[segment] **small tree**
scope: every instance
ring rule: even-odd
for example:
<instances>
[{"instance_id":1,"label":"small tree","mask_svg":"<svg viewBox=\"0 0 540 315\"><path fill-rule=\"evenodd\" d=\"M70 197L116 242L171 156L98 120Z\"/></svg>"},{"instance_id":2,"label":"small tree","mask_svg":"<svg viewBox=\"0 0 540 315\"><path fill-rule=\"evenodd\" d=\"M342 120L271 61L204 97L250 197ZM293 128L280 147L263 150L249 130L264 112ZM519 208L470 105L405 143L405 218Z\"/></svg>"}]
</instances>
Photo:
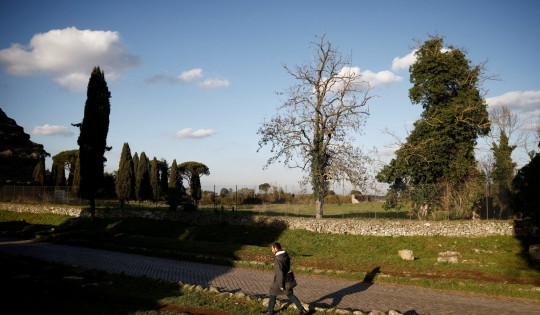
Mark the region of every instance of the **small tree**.
<instances>
[{"instance_id":1,"label":"small tree","mask_svg":"<svg viewBox=\"0 0 540 315\"><path fill-rule=\"evenodd\" d=\"M258 132L261 137L259 144L259 151L263 146L270 145L272 154L265 166L281 161L288 167L299 168L307 174L305 178L310 180L315 201L315 214L317 218L323 218L324 201L328 191L330 181L349 181L356 187L365 186L365 162L367 158L354 143L353 135L360 132L368 114L367 103L371 97L368 93L370 89L369 84L361 81L361 75L352 67L350 58L346 58L322 36L313 45L314 59L305 65L291 69L286 66L284 70L299 82L287 91L288 100L278 109L278 113L268 121L263 122Z\"/></svg>"},{"instance_id":2,"label":"small tree","mask_svg":"<svg viewBox=\"0 0 540 315\"><path fill-rule=\"evenodd\" d=\"M87 98L85 105L83 122L73 125L80 128L80 134L78 139L80 164L80 192L83 198L89 199L91 208L91 215L93 221L95 217L95 194L102 182L104 172L105 152L112 148L106 146L106 141L109 127L110 101L111 94L108 89L104 74L99 67L95 67L92 72L88 85Z\"/></svg>"},{"instance_id":3,"label":"small tree","mask_svg":"<svg viewBox=\"0 0 540 315\"><path fill-rule=\"evenodd\" d=\"M272 186L268 183L262 183L264 184L260 184L258 188L260 189L258 190L265 192L263 193L268 194L269 191L271 187Z\"/></svg>"},{"instance_id":4,"label":"small tree","mask_svg":"<svg viewBox=\"0 0 540 315\"><path fill-rule=\"evenodd\" d=\"M119 168L117 173L115 185L117 197L120 200L121 208L124 208L124 204L134 197L135 185L135 175L132 156L131 153L130 148L128 143L124 143L122 150L119 164Z\"/></svg>"},{"instance_id":5,"label":"small tree","mask_svg":"<svg viewBox=\"0 0 540 315\"><path fill-rule=\"evenodd\" d=\"M178 169L183 178L187 180L190 188L190 195L194 205L197 206L199 200L201 199L202 195L200 176L205 175L210 175L209 168L205 165L198 162L191 161L189 162L185 162L179 165Z\"/></svg>"}]
</instances>

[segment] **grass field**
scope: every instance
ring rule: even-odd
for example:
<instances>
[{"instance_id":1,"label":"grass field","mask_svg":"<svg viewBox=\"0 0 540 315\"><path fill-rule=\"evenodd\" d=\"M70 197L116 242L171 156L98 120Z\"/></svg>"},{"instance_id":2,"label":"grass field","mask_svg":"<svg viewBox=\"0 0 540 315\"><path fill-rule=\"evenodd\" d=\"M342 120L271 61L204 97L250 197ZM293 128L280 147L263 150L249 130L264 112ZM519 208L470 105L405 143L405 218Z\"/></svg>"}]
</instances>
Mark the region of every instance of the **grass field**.
<instances>
[{"instance_id":1,"label":"grass field","mask_svg":"<svg viewBox=\"0 0 540 315\"><path fill-rule=\"evenodd\" d=\"M268 245L275 241L281 242L290 254L296 270L306 273L315 273L332 277L340 277L362 280L372 269L379 268L380 272L374 281L503 296L540 299L540 272L529 265L521 240L510 236L497 236L470 238L448 237L387 237L323 234L301 230L283 230L273 227L242 227L226 225L206 226L191 226L175 222L131 218L117 219L97 219L93 222L86 218L76 218L51 214L35 214L0 211L0 231L1 235L83 246L103 248L177 259L184 259L257 268L271 268L272 258L268 253ZM460 264L436 263L438 253L446 250L459 251L463 256ZM416 260L404 261L397 254L398 250L406 248L413 250ZM272 214L276 209L269 209Z\"/></svg>"}]
</instances>

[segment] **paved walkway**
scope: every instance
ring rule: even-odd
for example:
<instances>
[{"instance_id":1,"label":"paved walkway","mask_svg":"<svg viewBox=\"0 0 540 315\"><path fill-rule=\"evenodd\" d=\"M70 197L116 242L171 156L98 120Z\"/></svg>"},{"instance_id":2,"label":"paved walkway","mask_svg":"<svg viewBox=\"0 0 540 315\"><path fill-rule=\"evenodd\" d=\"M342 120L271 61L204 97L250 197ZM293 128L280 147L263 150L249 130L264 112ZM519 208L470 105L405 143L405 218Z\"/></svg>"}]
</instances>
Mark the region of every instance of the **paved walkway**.
<instances>
[{"instance_id":1,"label":"paved walkway","mask_svg":"<svg viewBox=\"0 0 540 315\"><path fill-rule=\"evenodd\" d=\"M294 291L302 302L309 304L311 308L318 307L331 307L368 312L372 310L387 312L392 309L405 314L434 314L438 315L449 314L540 314L540 301L490 297L478 295L456 293L386 284L373 284L303 275L298 274L297 279L299 285ZM0 254L29 256L44 260L82 266L114 273L123 273L134 276L143 276L173 282L181 281L185 283L200 285L207 287L212 286L228 291L241 291L249 295L266 296L274 272L204 264L151 257L110 251L61 245L8 240L0 238Z\"/></svg>"}]
</instances>

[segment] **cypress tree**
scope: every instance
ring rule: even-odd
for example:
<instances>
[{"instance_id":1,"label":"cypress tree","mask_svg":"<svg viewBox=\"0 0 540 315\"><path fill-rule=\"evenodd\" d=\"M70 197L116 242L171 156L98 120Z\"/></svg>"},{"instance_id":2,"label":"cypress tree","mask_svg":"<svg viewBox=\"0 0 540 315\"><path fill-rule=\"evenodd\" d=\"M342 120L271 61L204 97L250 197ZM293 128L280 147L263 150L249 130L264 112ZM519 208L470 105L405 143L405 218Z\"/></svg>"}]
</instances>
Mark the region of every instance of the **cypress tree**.
<instances>
[{"instance_id":1,"label":"cypress tree","mask_svg":"<svg viewBox=\"0 0 540 315\"><path fill-rule=\"evenodd\" d=\"M73 177L72 189L73 193L78 194L79 194L80 190L80 160L78 156L77 156Z\"/></svg>"},{"instance_id":2,"label":"cypress tree","mask_svg":"<svg viewBox=\"0 0 540 315\"><path fill-rule=\"evenodd\" d=\"M182 188L181 177L178 170L176 159L172 161L170 172L168 188L168 203L171 211L176 211L181 202L181 186Z\"/></svg>"},{"instance_id":3,"label":"cypress tree","mask_svg":"<svg viewBox=\"0 0 540 315\"><path fill-rule=\"evenodd\" d=\"M136 174L135 191L136 198L139 202L141 201L148 200L152 199L152 189L150 183L149 161L146 156L145 152L142 152L137 166Z\"/></svg>"},{"instance_id":4,"label":"cypress tree","mask_svg":"<svg viewBox=\"0 0 540 315\"><path fill-rule=\"evenodd\" d=\"M162 159L159 163L160 175L160 188L161 192L167 192L168 188L168 175L169 169L168 164L166 160Z\"/></svg>"},{"instance_id":5,"label":"cypress tree","mask_svg":"<svg viewBox=\"0 0 540 315\"><path fill-rule=\"evenodd\" d=\"M159 196L160 192L159 177L158 162L156 158L154 157L152 161L150 163L150 183L153 197L152 200L157 203Z\"/></svg>"},{"instance_id":6,"label":"cypress tree","mask_svg":"<svg viewBox=\"0 0 540 315\"><path fill-rule=\"evenodd\" d=\"M123 208L125 203L134 197L135 185L135 176L133 162L129 145L128 143L124 143L119 164L119 168L117 174L115 185L116 193L119 200L121 204L121 208Z\"/></svg>"},{"instance_id":7,"label":"cypress tree","mask_svg":"<svg viewBox=\"0 0 540 315\"><path fill-rule=\"evenodd\" d=\"M133 156L133 160L134 174L136 174L138 167L139 160L140 160L137 151ZM136 178L136 175L135 176Z\"/></svg>"},{"instance_id":8,"label":"cypress tree","mask_svg":"<svg viewBox=\"0 0 540 315\"><path fill-rule=\"evenodd\" d=\"M92 220L95 220L95 195L97 190L101 187L104 171L104 163L106 160L104 156L105 151L112 149L106 145L106 141L109 127L110 105L110 100L111 94L109 91L104 74L99 67L94 67L89 80L87 92L87 99L85 104L83 122L73 125L80 128L80 134L78 139L80 166L80 192L82 197L90 201L91 213Z\"/></svg>"}]
</instances>

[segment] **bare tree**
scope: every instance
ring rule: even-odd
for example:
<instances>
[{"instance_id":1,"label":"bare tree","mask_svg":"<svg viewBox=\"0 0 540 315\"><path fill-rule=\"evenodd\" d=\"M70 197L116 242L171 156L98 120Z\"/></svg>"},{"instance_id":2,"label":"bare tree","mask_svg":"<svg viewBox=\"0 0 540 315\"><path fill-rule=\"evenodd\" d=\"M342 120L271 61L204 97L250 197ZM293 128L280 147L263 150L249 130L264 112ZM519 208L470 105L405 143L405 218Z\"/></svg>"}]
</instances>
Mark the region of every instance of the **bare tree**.
<instances>
[{"instance_id":1,"label":"bare tree","mask_svg":"<svg viewBox=\"0 0 540 315\"><path fill-rule=\"evenodd\" d=\"M278 113L268 121L264 121L258 132L261 137L258 150L267 145L271 146L272 155L268 160L265 167L276 162L283 163L289 167L302 169L311 183L315 201L315 216L321 219L323 215L324 201L329 189L329 182L347 180L357 187L362 187L366 174L364 163L367 158L355 144L353 135L361 132L368 114L367 103L372 96L368 95L370 88L369 83L362 81L359 73L352 67L350 57L345 58L323 35L316 42L312 42L313 54L312 62L292 69L284 65L285 71L299 82L283 93L289 98L278 109Z\"/></svg>"}]
</instances>

